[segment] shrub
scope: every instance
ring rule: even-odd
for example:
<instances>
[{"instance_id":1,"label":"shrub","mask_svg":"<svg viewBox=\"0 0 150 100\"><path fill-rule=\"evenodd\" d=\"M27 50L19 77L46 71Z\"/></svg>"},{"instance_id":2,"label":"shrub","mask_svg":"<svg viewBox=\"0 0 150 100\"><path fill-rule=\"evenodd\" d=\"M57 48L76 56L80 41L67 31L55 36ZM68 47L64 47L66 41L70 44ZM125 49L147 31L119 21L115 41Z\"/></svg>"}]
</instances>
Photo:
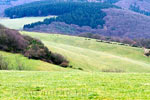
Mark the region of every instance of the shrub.
<instances>
[{"instance_id":1,"label":"shrub","mask_svg":"<svg viewBox=\"0 0 150 100\"><path fill-rule=\"evenodd\" d=\"M122 43L127 44L134 44L136 42L134 41L133 40L128 38L124 38L122 41Z\"/></svg>"},{"instance_id":2,"label":"shrub","mask_svg":"<svg viewBox=\"0 0 150 100\"><path fill-rule=\"evenodd\" d=\"M44 46L44 45L40 40L32 38L28 36L24 36L24 37L28 42L28 46L26 50L24 52L24 56L25 56L31 59L38 59L48 62L52 63L51 58L51 53L48 49L48 48Z\"/></svg>"},{"instance_id":3,"label":"shrub","mask_svg":"<svg viewBox=\"0 0 150 100\"><path fill-rule=\"evenodd\" d=\"M119 45L126 45L123 43L119 43Z\"/></svg>"},{"instance_id":4,"label":"shrub","mask_svg":"<svg viewBox=\"0 0 150 100\"><path fill-rule=\"evenodd\" d=\"M27 46L27 42L17 31L8 29L0 29L0 49L5 51L19 53L17 52L22 52Z\"/></svg>"},{"instance_id":5,"label":"shrub","mask_svg":"<svg viewBox=\"0 0 150 100\"><path fill-rule=\"evenodd\" d=\"M78 70L84 70L82 68L78 68Z\"/></svg>"},{"instance_id":6,"label":"shrub","mask_svg":"<svg viewBox=\"0 0 150 100\"><path fill-rule=\"evenodd\" d=\"M116 68L114 69L102 69L102 72L109 72L116 73L120 73L125 72L125 71L121 69Z\"/></svg>"},{"instance_id":7,"label":"shrub","mask_svg":"<svg viewBox=\"0 0 150 100\"><path fill-rule=\"evenodd\" d=\"M14 30L8 29L0 25L0 50L7 51L7 52L20 53L24 55L24 56L29 58L30 59L35 59L40 60L51 63L62 66L63 67L68 67L68 62L63 56L59 54L51 53L48 48L44 46L44 45L40 40L27 36L22 36L19 32ZM1 69L7 69L7 65L9 64L5 63L3 62L5 61L1 61ZM22 70L23 68L22 64L19 64L18 66L19 70Z\"/></svg>"},{"instance_id":8,"label":"shrub","mask_svg":"<svg viewBox=\"0 0 150 100\"><path fill-rule=\"evenodd\" d=\"M138 45L134 44L130 45L133 47L138 47Z\"/></svg>"},{"instance_id":9,"label":"shrub","mask_svg":"<svg viewBox=\"0 0 150 100\"><path fill-rule=\"evenodd\" d=\"M102 36L98 34L94 34L93 33L92 38L97 39L101 39L102 37Z\"/></svg>"},{"instance_id":10,"label":"shrub","mask_svg":"<svg viewBox=\"0 0 150 100\"><path fill-rule=\"evenodd\" d=\"M97 38L96 42L104 42L102 40L98 40Z\"/></svg>"},{"instance_id":11,"label":"shrub","mask_svg":"<svg viewBox=\"0 0 150 100\"><path fill-rule=\"evenodd\" d=\"M66 60L66 58L61 55L56 53L53 53L51 54L52 62L63 67L68 67L69 62Z\"/></svg>"},{"instance_id":12,"label":"shrub","mask_svg":"<svg viewBox=\"0 0 150 100\"><path fill-rule=\"evenodd\" d=\"M38 59L51 63L62 66L63 67L68 67L68 63L69 63L62 55L55 53L50 52L47 47L44 46L44 45L40 40L32 38L28 36L24 36L24 37L29 43L27 48L24 53L24 57L25 56L32 59Z\"/></svg>"},{"instance_id":13,"label":"shrub","mask_svg":"<svg viewBox=\"0 0 150 100\"><path fill-rule=\"evenodd\" d=\"M68 68L68 62L63 62L59 65L66 68L67 66Z\"/></svg>"}]
</instances>

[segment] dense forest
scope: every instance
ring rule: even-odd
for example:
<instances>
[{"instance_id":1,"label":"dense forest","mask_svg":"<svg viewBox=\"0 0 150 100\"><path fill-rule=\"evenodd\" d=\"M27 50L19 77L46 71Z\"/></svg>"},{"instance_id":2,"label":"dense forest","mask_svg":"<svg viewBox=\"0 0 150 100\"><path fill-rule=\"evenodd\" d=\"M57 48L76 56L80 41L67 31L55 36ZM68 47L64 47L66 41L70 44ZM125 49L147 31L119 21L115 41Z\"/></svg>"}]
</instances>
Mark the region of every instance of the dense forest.
<instances>
[{"instance_id":1,"label":"dense forest","mask_svg":"<svg viewBox=\"0 0 150 100\"><path fill-rule=\"evenodd\" d=\"M89 26L93 28L96 28L98 25L103 26L103 25L105 22L103 19L106 15L101 9L113 7L117 7L110 4L94 3L79 3L75 2L77 3L66 2L52 3L45 1L47 2L40 2L32 3L20 6L12 7L14 8L9 8L5 10L5 14L7 17L14 18L30 16L44 16L51 15L55 15L59 16L55 18L46 19L42 22L32 23L34 24L29 25L25 25L24 29L25 28L31 28L37 25L46 24L50 24L50 23L55 21L60 22L64 22L68 24L75 24L81 26Z\"/></svg>"},{"instance_id":2,"label":"dense forest","mask_svg":"<svg viewBox=\"0 0 150 100\"><path fill-rule=\"evenodd\" d=\"M51 0L53 1L45 1L35 2L31 3L18 6L6 9L5 12L5 16L12 18L17 18L29 16L39 16L56 15L61 15L67 13L69 13L76 10L88 9L89 10L91 8L95 8L95 10L106 8L112 7L116 7L110 4L94 3L89 3L75 2L71 3L73 2L58 2Z\"/></svg>"}]
</instances>

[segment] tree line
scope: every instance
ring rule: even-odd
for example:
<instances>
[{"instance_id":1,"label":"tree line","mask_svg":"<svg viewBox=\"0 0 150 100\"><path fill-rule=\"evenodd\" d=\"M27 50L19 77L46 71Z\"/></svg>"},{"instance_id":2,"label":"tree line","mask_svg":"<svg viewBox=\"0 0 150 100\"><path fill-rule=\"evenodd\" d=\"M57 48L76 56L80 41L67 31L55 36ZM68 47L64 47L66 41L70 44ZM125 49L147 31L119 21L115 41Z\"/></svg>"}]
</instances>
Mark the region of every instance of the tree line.
<instances>
[{"instance_id":1,"label":"tree line","mask_svg":"<svg viewBox=\"0 0 150 100\"><path fill-rule=\"evenodd\" d=\"M63 56L59 54L51 52L40 40L27 36L21 35L18 31L10 29L5 28L4 26L0 25L0 50L9 52L14 53L19 53L30 59L32 59L41 60L46 62L51 63L62 66L63 67L69 67L69 61Z\"/></svg>"},{"instance_id":2,"label":"tree line","mask_svg":"<svg viewBox=\"0 0 150 100\"><path fill-rule=\"evenodd\" d=\"M121 44L119 45L128 45L134 47L140 47L141 48L142 47L150 49L150 44L149 46L150 42L150 39L139 38L137 39L131 39L127 37L121 37L123 38L118 37L114 37L104 36L99 34L87 33L82 33L77 36L83 37L97 39L97 42L107 42L105 43L117 42Z\"/></svg>"}]
</instances>

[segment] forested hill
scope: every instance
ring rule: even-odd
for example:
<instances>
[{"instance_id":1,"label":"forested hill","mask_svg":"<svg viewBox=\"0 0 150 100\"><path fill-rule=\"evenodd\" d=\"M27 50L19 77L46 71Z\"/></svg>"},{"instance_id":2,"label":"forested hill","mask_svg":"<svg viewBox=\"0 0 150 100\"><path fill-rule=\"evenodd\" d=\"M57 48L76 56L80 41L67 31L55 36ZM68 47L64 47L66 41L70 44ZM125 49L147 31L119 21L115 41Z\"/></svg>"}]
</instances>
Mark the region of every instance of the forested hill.
<instances>
[{"instance_id":1,"label":"forested hill","mask_svg":"<svg viewBox=\"0 0 150 100\"><path fill-rule=\"evenodd\" d=\"M8 17L13 18L17 18L31 16L44 16L51 15L55 15L59 16L55 18L45 19L44 22L40 22L35 24L38 25L45 24L49 24L52 22L64 22L68 24L75 24L81 26L89 26L93 28L97 28L97 26L98 26L102 27L105 22L103 19L106 15L101 9L108 8L117 7L109 4L97 3L83 3L75 2L77 3L65 2L53 3L46 1L48 2L39 2L27 4L22 6L18 6L5 10L5 13ZM32 28L34 25L27 25L24 27L28 28Z\"/></svg>"},{"instance_id":2,"label":"forested hill","mask_svg":"<svg viewBox=\"0 0 150 100\"><path fill-rule=\"evenodd\" d=\"M107 9L106 9L102 11L106 14L102 20L106 23L103 24L103 29L102 27L94 28L94 29L88 26L81 27L77 25L73 24L67 24L63 22L55 22L49 23L50 19L45 19L45 21L43 22L39 22L28 25L25 25L24 29L28 31L35 31L51 33L55 33L70 34L77 35L75 34L86 33L95 33L107 36L109 36L122 37L120 38L127 37L132 39L139 38L150 38L150 17L148 16L143 15L133 12L125 10L113 8L114 9L111 8ZM81 22L82 24L82 21Z\"/></svg>"},{"instance_id":3,"label":"forested hill","mask_svg":"<svg viewBox=\"0 0 150 100\"><path fill-rule=\"evenodd\" d=\"M52 1L46 0L48 1L40 1L13 7L5 10L5 15L8 17L12 18L16 18L32 16L42 16L53 15L57 15L57 17L56 18L52 18L46 19L42 22L38 22L26 25L24 27L25 30L32 31L46 32L51 33L51 32L56 33L74 34L87 33L85 32L96 33L101 34L107 36L112 36L127 37L132 39L137 38L150 38L150 24L149 26L150 19L149 15L150 15L148 8L147 10L146 7L148 6L143 7L147 2L147 6L150 3L146 0L139 1L135 0L133 3L133 1L125 0L127 1L121 0L114 0L113 2L109 2L109 0L77 0L72 0L73 2L67 2L71 0L65 0L66 2L57 2L60 1L65 1L63 0ZM87 3L87 1L90 2L95 2L93 3ZM76 2L77 1L83 1L81 2ZM119 6L114 6L114 5L118 5ZM137 6L137 5L141 5L142 6Z\"/></svg>"},{"instance_id":4,"label":"forested hill","mask_svg":"<svg viewBox=\"0 0 150 100\"><path fill-rule=\"evenodd\" d=\"M100 2L111 3L120 7L124 9L130 10L138 13L150 16L150 0L87 0L85 1L92 2Z\"/></svg>"},{"instance_id":5,"label":"forested hill","mask_svg":"<svg viewBox=\"0 0 150 100\"><path fill-rule=\"evenodd\" d=\"M42 5L47 9L41 11L39 10L34 10L33 13L29 13L28 17L29 16L33 15L38 16L40 15L38 14L45 15L45 11L46 12L49 12L47 14L54 14L58 16L59 17L54 18L46 19L42 22L38 22L30 24L24 26L24 29L28 31L35 31L53 33L73 34L88 33L94 33L101 34L107 36L115 36L123 38L123 37L127 37L132 39L139 38L150 38L150 26L149 28L150 17L140 14L127 10L121 9L117 7L110 4L102 3L58 3L52 4L50 3L51 6L47 7L48 6ZM29 5L29 3L27 7L27 5L22 8L21 6L15 7L12 9L8 10L8 16L11 12L10 17L21 17L25 16L24 13L28 14L25 9L31 9ZM23 10L19 14L15 12L18 7L20 11ZM35 6L36 9L38 9L38 6ZM72 9L68 9L69 6ZM84 6L87 5L89 6Z\"/></svg>"},{"instance_id":6,"label":"forested hill","mask_svg":"<svg viewBox=\"0 0 150 100\"><path fill-rule=\"evenodd\" d=\"M91 2L100 3L98 2L103 3L108 3L113 4L120 7L124 9L126 9L136 12L146 15L150 16L150 1L148 0L0 0L0 15L2 15L3 11L7 8L14 6L23 4L28 3L35 1L41 1L56 2Z\"/></svg>"},{"instance_id":7,"label":"forested hill","mask_svg":"<svg viewBox=\"0 0 150 100\"><path fill-rule=\"evenodd\" d=\"M115 5L120 6L122 8L131 10L142 14L150 16L150 0L119 0L119 1L115 3Z\"/></svg>"},{"instance_id":8,"label":"forested hill","mask_svg":"<svg viewBox=\"0 0 150 100\"><path fill-rule=\"evenodd\" d=\"M32 2L37 1L41 1L39 0L0 0L0 16L3 16L4 14L4 10L7 8L19 5Z\"/></svg>"},{"instance_id":9,"label":"forested hill","mask_svg":"<svg viewBox=\"0 0 150 100\"><path fill-rule=\"evenodd\" d=\"M94 3L72 2L58 2L51 0L53 1L45 1L35 2L31 3L18 6L6 9L5 12L5 16L12 18L16 18L32 16L39 16L56 15L61 15L67 13L69 13L73 11L78 11L76 10L84 9L88 11L89 10L92 8L96 8L94 9L97 10L106 8L117 7L110 4L100 3ZM84 10L81 10L81 12L82 11Z\"/></svg>"}]
</instances>

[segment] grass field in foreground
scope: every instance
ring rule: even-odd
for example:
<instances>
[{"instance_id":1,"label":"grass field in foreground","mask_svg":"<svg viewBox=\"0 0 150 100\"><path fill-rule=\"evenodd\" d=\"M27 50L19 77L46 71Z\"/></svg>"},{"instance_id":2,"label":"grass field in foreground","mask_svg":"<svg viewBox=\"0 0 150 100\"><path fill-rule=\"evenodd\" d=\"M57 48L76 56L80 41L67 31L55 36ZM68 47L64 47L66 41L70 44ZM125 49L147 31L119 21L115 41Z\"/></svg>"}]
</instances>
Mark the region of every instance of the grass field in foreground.
<instances>
[{"instance_id":1,"label":"grass field in foreground","mask_svg":"<svg viewBox=\"0 0 150 100\"><path fill-rule=\"evenodd\" d=\"M29 72L9 71L0 71L0 100L149 100L150 96L150 74L134 73L97 73L77 71L63 72Z\"/></svg>"},{"instance_id":2,"label":"grass field in foreground","mask_svg":"<svg viewBox=\"0 0 150 100\"><path fill-rule=\"evenodd\" d=\"M143 50L140 48L135 48L127 46L123 46L121 45L104 43L100 42L96 42L96 40L95 39L87 40L85 38L72 36L63 35L53 34L48 34L32 32L20 32L25 35L29 35L33 37L37 38L43 41L45 45L49 47L49 49L55 52L61 53L63 55L70 61L71 65L73 65L74 68L81 68L85 71L98 71L96 72L105 71L110 72L114 71L125 72L150 72L150 58L144 56L143 54Z\"/></svg>"},{"instance_id":3,"label":"grass field in foreground","mask_svg":"<svg viewBox=\"0 0 150 100\"><path fill-rule=\"evenodd\" d=\"M11 29L22 30L24 25L27 24L34 23L32 22L42 21L46 18L49 18L54 16L49 16L47 17L27 17L14 19L4 18L0 18L0 24L1 24Z\"/></svg>"}]
</instances>

